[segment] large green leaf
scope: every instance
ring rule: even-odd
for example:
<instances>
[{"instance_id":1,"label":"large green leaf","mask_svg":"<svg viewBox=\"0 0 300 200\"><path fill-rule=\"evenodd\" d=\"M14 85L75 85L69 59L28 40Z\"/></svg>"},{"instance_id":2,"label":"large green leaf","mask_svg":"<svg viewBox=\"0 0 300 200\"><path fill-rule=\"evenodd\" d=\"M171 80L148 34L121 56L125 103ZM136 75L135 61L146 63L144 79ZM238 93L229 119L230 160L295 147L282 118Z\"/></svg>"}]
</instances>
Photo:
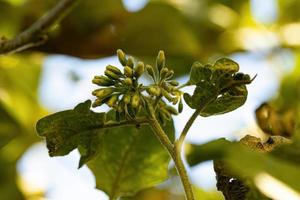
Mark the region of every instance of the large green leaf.
<instances>
[{"instance_id":1,"label":"large green leaf","mask_svg":"<svg viewBox=\"0 0 300 200\"><path fill-rule=\"evenodd\" d=\"M96 139L97 142L97 137L101 137L100 136L102 132L97 128L101 128L105 121L105 113L96 113L90 110L91 101L89 100L76 106L73 110L69 110L56 113L46 117L38 121L36 128L39 136L46 137L47 147L48 147L50 156L62 156L67 154L71 151L79 146L85 147L85 149L89 148L84 155L82 159L86 159L85 156L89 157L91 153L92 154L96 152L91 149L95 146L94 144Z\"/></svg>"},{"instance_id":2,"label":"large green leaf","mask_svg":"<svg viewBox=\"0 0 300 200\"><path fill-rule=\"evenodd\" d=\"M148 125L144 125L140 127L132 126L110 128L110 129L102 128L106 125L105 121L113 121L115 115L114 111L110 111L106 120L106 113L96 113L90 110L91 102L89 100L78 105L72 110L62 111L46 117L40 120L37 124L37 130L39 135L45 137L50 156L60 156L65 155L78 147L82 156L79 165L79 167L86 163L95 175L97 187L105 192L113 198L133 194L142 189L153 186L167 179L168 175L168 166L170 158L167 152L159 142ZM174 140L174 127L172 122L169 122L163 127L171 140Z\"/></svg>"},{"instance_id":3,"label":"large green leaf","mask_svg":"<svg viewBox=\"0 0 300 200\"><path fill-rule=\"evenodd\" d=\"M245 84L251 83L249 76L241 73L237 73L239 69L238 63L226 58L222 58L217 60L213 66L209 64L203 66L201 63L197 62L193 64L191 69L190 76L189 85L197 85L192 96L186 93L184 94L184 98L186 102L191 108L196 109L201 109L199 114L205 117L213 115L217 115L226 113L232 111L236 109L244 104L247 98L248 93Z\"/></svg>"},{"instance_id":4,"label":"large green leaf","mask_svg":"<svg viewBox=\"0 0 300 200\"><path fill-rule=\"evenodd\" d=\"M95 159L90 160L87 164L94 174L96 178L97 189L98 188L104 191L113 199L118 197L132 195L142 189L153 186L160 183L168 178L168 166L170 158L167 152L159 142L148 125L145 125L138 128L136 127L125 127L106 130L102 138L100 138L98 154ZM172 122L168 122L163 128L172 141L174 138L174 127Z\"/></svg>"}]
</instances>

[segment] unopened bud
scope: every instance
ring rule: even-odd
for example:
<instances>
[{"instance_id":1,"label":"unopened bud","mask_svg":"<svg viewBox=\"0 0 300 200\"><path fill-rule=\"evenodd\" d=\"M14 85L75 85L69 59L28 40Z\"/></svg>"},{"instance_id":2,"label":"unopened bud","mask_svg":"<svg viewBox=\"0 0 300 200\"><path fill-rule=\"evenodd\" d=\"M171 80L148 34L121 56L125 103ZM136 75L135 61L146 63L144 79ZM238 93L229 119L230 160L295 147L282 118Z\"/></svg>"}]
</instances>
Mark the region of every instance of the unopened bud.
<instances>
[{"instance_id":1,"label":"unopened bud","mask_svg":"<svg viewBox=\"0 0 300 200\"><path fill-rule=\"evenodd\" d=\"M132 78L133 76L133 69L128 66L125 66L124 69L124 73L126 77L128 77Z\"/></svg>"},{"instance_id":2,"label":"unopened bud","mask_svg":"<svg viewBox=\"0 0 300 200\"><path fill-rule=\"evenodd\" d=\"M129 104L131 100L131 95L127 93L125 95L124 93L122 100L123 100L125 104Z\"/></svg>"},{"instance_id":3,"label":"unopened bud","mask_svg":"<svg viewBox=\"0 0 300 200\"><path fill-rule=\"evenodd\" d=\"M139 106L140 102L140 98L138 94L136 93L132 96L131 101L131 105L133 108L137 108Z\"/></svg>"},{"instance_id":4,"label":"unopened bud","mask_svg":"<svg viewBox=\"0 0 300 200\"><path fill-rule=\"evenodd\" d=\"M164 69L165 63L165 58L164 51L160 50L162 51L159 51L156 61L156 63L157 69L160 71L163 67Z\"/></svg>"},{"instance_id":5,"label":"unopened bud","mask_svg":"<svg viewBox=\"0 0 300 200\"><path fill-rule=\"evenodd\" d=\"M92 83L96 84L100 86L109 86L114 85L114 81L109 78L105 76L95 76L93 80L92 79Z\"/></svg>"},{"instance_id":6,"label":"unopened bud","mask_svg":"<svg viewBox=\"0 0 300 200\"><path fill-rule=\"evenodd\" d=\"M126 65L127 63L127 67L128 66L131 68L135 67L134 66L134 59L131 55L128 59Z\"/></svg>"},{"instance_id":7,"label":"unopened bud","mask_svg":"<svg viewBox=\"0 0 300 200\"><path fill-rule=\"evenodd\" d=\"M125 77L124 83L128 86L132 85L133 84L132 79L127 77L126 79Z\"/></svg>"},{"instance_id":8,"label":"unopened bud","mask_svg":"<svg viewBox=\"0 0 300 200\"><path fill-rule=\"evenodd\" d=\"M173 102L173 98L166 90L162 89L162 93L165 98L170 102Z\"/></svg>"},{"instance_id":9,"label":"unopened bud","mask_svg":"<svg viewBox=\"0 0 300 200\"><path fill-rule=\"evenodd\" d=\"M155 75L153 67L150 65L146 65L146 70L149 75L154 79L155 79Z\"/></svg>"},{"instance_id":10,"label":"unopened bud","mask_svg":"<svg viewBox=\"0 0 300 200\"><path fill-rule=\"evenodd\" d=\"M103 88L95 90L91 93L95 96L97 96L97 97L102 99L113 93L115 91L111 88Z\"/></svg>"},{"instance_id":11,"label":"unopened bud","mask_svg":"<svg viewBox=\"0 0 300 200\"><path fill-rule=\"evenodd\" d=\"M161 89L158 87L152 86L148 88L147 91L150 95L156 96L160 96L161 94Z\"/></svg>"},{"instance_id":12,"label":"unopened bud","mask_svg":"<svg viewBox=\"0 0 300 200\"><path fill-rule=\"evenodd\" d=\"M125 53L120 49L118 49L117 52L118 58L120 63L124 66L127 64L127 61Z\"/></svg>"},{"instance_id":13,"label":"unopened bud","mask_svg":"<svg viewBox=\"0 0 300 200\"><path fill-rule=\"evenodd\" d=\"M179 84L177 81L173 80L172 79L169 83L173 86L178 86Z\"/></svg>"},{"instance_id":14,"label":"unopened bud","mask_svg":"<svg viewBox=\"0 0 300 200\"><path fill-rule=\"evenodd\" d=\"M170 106L166 106L165 108L170 114L174 115L178 115L178 112L174 107Z\"/></svg>"},{"instance_id":15,"label":"unopened bud","mask_svg":"<svg viewBox=\"0 0 300 200\"><path fill-rule=\"evenodd\" d=\"M106 69L104 73L105 73L106 76L112 79L117 80L119 79L119 75L118 75L111 71Z\"/></svg>"},{"instance_id":16,"label":"unopened bud","mask_svg":"<svg viewBox=\"0 0 300 200\"><path fill-rule=\"evenodd\" d=\"M160 72L160 77L161 79L165 79L165 78L167 75L169 71L167 68L163 68Z\"/></svg>"},{"instance_id":17,"label":"unopened bud","mask_svg":"<svg viewBox=\"0 0 300 200\"><path fill-rule=\"evenodd\" d=\"M111 107L115 106L118 99L118 96L116 95L114 95L110 97L106 103L109 107Z\"/></svg>"},{"instance_id":18,"label":"unopened bud","mask_svg":"<svg viewBox=\"0 0 300 200\"><path fill-rule=\"evenodd\" d=\"M93 102L92 107L97 107L102 105L104 103L99 99L97 99Z\"/></svg>"},{"instance_id":19,"label":"unopened bud","mask_svg":"<svg viewBox=\"0 0 300 200\"><path fill-rule=\"evenodd\" d=\"M169 70L167 74L166 75L166 79L169 79L173 77L174 73L174 71L173 70Z\"/></svg>"},{"instance_id":20,"label":"unopened bud","mask_svg":"<svg viewBox=\"0 0 300 200\"><path fill-rule=\"evenodd\" d=\"M108 65L106 68L106 70L109 70L118 75L122 75L122 72L120 71L121 70L116 67L111 65Z\"/></svg>"},{"instance_id":21,"label":"unopened bud","mask_svg":"<svg viewBox=\"0 0 300 200\"><path fill-rule=\"evenodd\" d=\"M181 113L183 109L183 105L181 97L178 105L178 112Z\"/></svg>"},{"instance_id":22,"label":"unopened bud","mask_svg":"<svg viewBox=\"0 0 300 200\"><path fill-rule=\"evenodd\" d=\"M142 62L138 62L137 66L136 66L134 74L136 78L139 78L144 72L144 63Z\"/></svg>"}]
</instances>

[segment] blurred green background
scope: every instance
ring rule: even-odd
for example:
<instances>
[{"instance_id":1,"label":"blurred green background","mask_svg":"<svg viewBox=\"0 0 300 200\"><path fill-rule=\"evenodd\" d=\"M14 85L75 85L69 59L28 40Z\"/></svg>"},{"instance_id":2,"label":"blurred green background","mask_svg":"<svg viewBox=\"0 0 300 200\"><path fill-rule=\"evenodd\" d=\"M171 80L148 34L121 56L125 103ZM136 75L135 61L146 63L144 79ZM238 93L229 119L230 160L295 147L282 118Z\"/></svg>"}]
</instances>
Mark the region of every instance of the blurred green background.
<instances>
[{"instance_id":1,"label":"blurred green background","mask_svg":"<svg viewBox=\"0 0 300 200\"><path fill-rule=\"evenodd\" d=\"M51 185L34 185L22 176L22 167L17 167L27 150L42 140L37 137L35 130L36 121L50 112L70 107L76 103L70 100L75 95L74 99L89 98L90 89L80 83L82 79L90 80L94 72L103 70L107 61L115 62L114 56L117 49L122 48L126 53L143 60L147 63L153 63L158 50L165 50L167 58L167 65L172 67L181 81L188 72L192 63L197 60L204 63L211 62L220 57L225 56L234 58L252 75L258 74L259 84L251 89L252 95L252 104L244 115L253 120L234 129L229 129L225 135L218 129L218 135L209 139L225 136L231 138L238 138L246 134L262 135L262 133L253 122L255 108L264 101L269 101L279 110L293 109L296 120L299 112L300 84L300 0L146 0L82 0L59 24L52 27L49 41L43 45L17 54L0 56L0 200L39 199L68 199L72 196L46 196L56 187ZM10 39L29 26L56 4L58 0L0 0L0 35ZM178 180L173 184L167 183L158 189L151 189L143 192L135 199L182 199L182 194L175 193ZM198 192L202 199L222 199L220 193L203 188L198 184ZM59 88L66 88L70 95L60 96ZM202 143L207 140L196 138L191 142ZM101 199L98 193L87 199ZM228 118L227 123L234 123L237 118ZM206 133L213 132L211 126L207 128ZM50 74L59 78L55 79L49 78ZM47 156L45 148L42 156ZM26 166L26 158L22 165ZM61 174L65 171L56 170ZM93 190L93 184L88 186ZM205 179L205 174L200 177ZM187 118L181 118L184 122ZM38 147L36 151L42 151Z\"/></svg>"}]
</instances>

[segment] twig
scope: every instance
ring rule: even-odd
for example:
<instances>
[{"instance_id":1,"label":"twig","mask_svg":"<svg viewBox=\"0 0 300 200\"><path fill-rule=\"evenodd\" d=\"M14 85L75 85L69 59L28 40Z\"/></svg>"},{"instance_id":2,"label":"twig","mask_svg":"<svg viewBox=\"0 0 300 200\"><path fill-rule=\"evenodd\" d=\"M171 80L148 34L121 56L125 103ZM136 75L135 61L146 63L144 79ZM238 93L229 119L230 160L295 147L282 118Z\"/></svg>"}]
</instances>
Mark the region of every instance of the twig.
<instances>
[{"instance_id":1,"label":"twig","mask_svg":"<svg viewBox=\"0 0 300 200\"><path fill-rule=\"evenodd\" d=\"M28 28L22 32L13 39L0 41L0 54L8 54L18 52L36 46L38 46L46 42L47 38L46 31L56 22L62 19L67 13L70 9L78 0L60 0L55 7L52 8L49 12L44 15Z\"/></svg>"}]
</instances>

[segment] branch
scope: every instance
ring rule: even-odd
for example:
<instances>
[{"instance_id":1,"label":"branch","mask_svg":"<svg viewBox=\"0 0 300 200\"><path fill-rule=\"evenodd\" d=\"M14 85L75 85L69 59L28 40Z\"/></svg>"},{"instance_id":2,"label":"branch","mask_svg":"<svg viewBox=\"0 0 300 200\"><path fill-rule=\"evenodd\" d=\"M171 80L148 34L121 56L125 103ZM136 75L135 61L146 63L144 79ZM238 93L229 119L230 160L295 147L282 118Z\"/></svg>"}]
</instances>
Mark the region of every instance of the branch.
<instances>
[{"instance_id":1,"label":"branch","mask_svg":"<svg viewBox=\"0 0 300 200\"><path fill-rule=\"evenodd\" d=\"M45 32L56 22L62 19L67 13L71 8L78 0L60 0L55 7L52 8L48 13L44 15L28 28L22 32L13 39L7 40L0 40L0 55L5 54L19 52L26 49L44 44L48 38Z\"/></svg>"}]
</instances>

